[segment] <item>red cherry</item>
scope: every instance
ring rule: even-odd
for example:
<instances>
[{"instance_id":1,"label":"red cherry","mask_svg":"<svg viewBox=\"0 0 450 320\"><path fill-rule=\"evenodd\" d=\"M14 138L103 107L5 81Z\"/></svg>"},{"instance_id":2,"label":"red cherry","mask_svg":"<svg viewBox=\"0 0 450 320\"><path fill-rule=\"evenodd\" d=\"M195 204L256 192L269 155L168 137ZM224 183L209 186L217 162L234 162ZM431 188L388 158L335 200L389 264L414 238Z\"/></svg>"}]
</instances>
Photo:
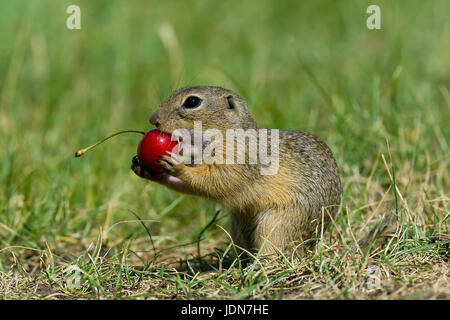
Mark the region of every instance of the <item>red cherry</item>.
<instances>
[{"instance_id":1,"label":"red cherry","mask_svg":"<svg viewBox=\"0 0 450 320\"><path fill-rule=\"evenodd\" d=\"M177 153L177 149L178 141L171 141L171 135L163 132L157 129L152 129L145 134L143 138L139 143L137 152L139 160L146 166L156 171L160 171L161 167L158 161L161 160L161 155L171 156L166 152Z\"/></svg>"}]
</instances>

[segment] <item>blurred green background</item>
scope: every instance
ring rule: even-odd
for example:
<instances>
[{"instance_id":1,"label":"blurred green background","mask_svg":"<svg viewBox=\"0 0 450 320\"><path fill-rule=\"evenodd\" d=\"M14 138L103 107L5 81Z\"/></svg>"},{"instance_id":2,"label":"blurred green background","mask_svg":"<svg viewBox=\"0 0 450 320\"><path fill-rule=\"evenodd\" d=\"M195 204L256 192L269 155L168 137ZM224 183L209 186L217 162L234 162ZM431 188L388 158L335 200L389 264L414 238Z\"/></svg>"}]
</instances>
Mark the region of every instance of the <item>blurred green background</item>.
<instances>
[{"instance_id":1,"label":"blurred green background","mask_svg":"<svg viewBox=\"0 0 450 320\"><path fill-rule=\"evenodd\" d=\"M193 240L215 210L215 205L205 200L178 194L138 178L130 171L130 162L140 137L131 135L118 137L80 159L72 157L75 151L111 133L125 129L148 130L148 116L173 89L190 85L217 85L233 89L245 98L259 125L271 128L307 130L317 134L329 144L340 166L344 187L343 205L354 209L364 204L365 184L351 184L358 176L368 176L382 153L387 154L386 140L388 138L396 170L412 183L421 181L428 167L437 168L448 156L450 105L450 18L450 2L446 0L355 1L205 1L112 1L0 0L0 248L17 245L33 248L57 247L66 242L89 243L98 234L119 221L134 219L128 210L132 210L143 219L155 219L161 221L151 225L157 242L166 245ZM122 223L103 235L110 246L119 245L125 239L146 239L145 230L137 223ZM71 3L81 6L81 30L68 30L66 9ZM372 3L381 7L381 30L368 30L366 9ZM448 167L443 176L432 177L436 195L448 193ZM390 181L382 165L373 172L373 178L388 186ZM3 250L0 254L1 269L9 256Z\"/></svg>"}]
</instances>

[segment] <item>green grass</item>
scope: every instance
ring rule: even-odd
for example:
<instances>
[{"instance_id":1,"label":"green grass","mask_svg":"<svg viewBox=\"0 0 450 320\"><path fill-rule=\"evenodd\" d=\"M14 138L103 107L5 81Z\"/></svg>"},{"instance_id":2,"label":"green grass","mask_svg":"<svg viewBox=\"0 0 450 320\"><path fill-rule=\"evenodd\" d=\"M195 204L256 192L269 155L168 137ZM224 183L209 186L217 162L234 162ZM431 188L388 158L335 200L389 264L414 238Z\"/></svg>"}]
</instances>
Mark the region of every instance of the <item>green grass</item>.
<instances>
[{"instance_id":1,"label":"green grass","mask_svg":"<svg viewBox=\"0 0 450 320\"><path fill-rule=\"evenodd\" d=\"M423 1L277 1L78 1L2 1L0 5L0 197L0 298L226 298L356 298L425 299L450 297L448 278L450 191L449 173L450 109L450 4L447 0ZM148 130L148 116L174 88L201 84L222 86L235 90L247 100L250 110L259 124L271 128L309 130L324 139L332 149L339 164L343 185L343 205L336 219L320 239L317 249L299 260L288 257L257 259L248 265L228 259L227 217L225 213L202 235L201 252L214 266L209 268L198 264L196 238L216 212L216 205L200 198L181 195L136 177L130 170L131 158L135 154L139 137L131 135L116 138L80 159L73 158L74 151L116 131L128 129ZM367 251L358 251L355 242L392 212L398 222L378 241L371 241ZM376 3L382 8L382 30L373 31L366 29L366 6ZM66 6L78 2L82 11L82 30L66 30ZM65 268L76 264L83 272L81 290L67 289ZM369 265L379 266L380 286L367 291ZM139 216L146 228L131 212ZM154 251L148 233L152 235Z\"/></svg>"}]
</instances>

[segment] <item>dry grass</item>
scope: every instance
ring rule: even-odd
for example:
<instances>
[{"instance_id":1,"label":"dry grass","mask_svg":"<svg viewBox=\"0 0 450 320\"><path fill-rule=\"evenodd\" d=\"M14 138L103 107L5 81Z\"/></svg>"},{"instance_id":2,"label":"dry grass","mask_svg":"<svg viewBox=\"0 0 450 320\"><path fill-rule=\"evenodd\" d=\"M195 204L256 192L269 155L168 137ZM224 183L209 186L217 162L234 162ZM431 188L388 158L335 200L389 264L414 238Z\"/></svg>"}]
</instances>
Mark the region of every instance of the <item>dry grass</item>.
<instances>
[{"instance_id":1,"label":"dry grass","mask_svg":"<svg viewBox=\"0 0 450 320\"><path fill-rule=\"evenodd\" d=\"M216 240L201 241L202 261L198 260L196 245L176 246L176 240L165 237L153 236L157 254L152 250L147 237L136 241L126 241L119 250L112 245L104 246L100 232L97 243L81 249L77 240L61 238L58 243L60 249L38 251L18 248L3 248L9 252L10 270L1 273L0 295L7 298L79 299L84 298L209 299L226 298L285 299L450 299L449 265L448 198L436 194L433 180L447 174L445 165L433 166L431 162L424 177L414 177L402 166L398 171L398 176L409 176L409 179L398 179L397 191L398 207L393 206L394 199L391 184L386 189L380 182L372 180L371 176L350 175L345 179L347 188L353 188L357 200L348 202L327 232L320 234L318 246L314 250L302 256L257 257L248 261L234 260L225 254L224 249L232 250L232 246L227 244L227 234L215 225ZM75 262L83 270L82 289L72 290L67 288L67 276L62 270ZM368 234L370 229L383 221L391 221L390 225L368 240L364 249L359 247L357 240ZM373 168L372 173L378 169L388 170L388 165L381 160ZM165 251L159 249L172 242L176 247ZM357 222L353 217L359 211L364 218ZM432 211L433 215L427 215L423 213ZM430 229L434 235L429 238Z\"/></svg>"}]
</instances>

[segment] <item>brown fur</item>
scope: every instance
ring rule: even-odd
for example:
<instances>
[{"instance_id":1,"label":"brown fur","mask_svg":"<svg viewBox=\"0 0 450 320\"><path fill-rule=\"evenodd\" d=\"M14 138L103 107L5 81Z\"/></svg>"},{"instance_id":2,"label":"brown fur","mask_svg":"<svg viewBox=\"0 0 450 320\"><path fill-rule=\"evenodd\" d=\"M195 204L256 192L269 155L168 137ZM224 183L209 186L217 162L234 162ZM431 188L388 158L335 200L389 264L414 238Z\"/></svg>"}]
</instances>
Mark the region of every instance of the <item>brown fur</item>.
<instances>
[{"instance_id":1,"label":"brown fur","mask_svg":"<svg viewBox=\"0 0 450 320\"><path fill-rule=\"evenodd\" d=\"M193 167L181 163L177 163L167 156L160 162L164 169L163 173L156 173L144 168L137 158L133 159L133 170L140 176L163 184L178 191L202 196L221 203L231 214L231 235L236 244L248 250L258 250L267 238L263 249L263 253L271 253L278 250L289 251L298 244L311 242L323 219L325 228L330 221L329 216L333 216L337 213L341 195L341 188L337 165L330 150L323 141L309 133L300 131L280 131L280 158L278 174L272 175L260 175L259 164L203 164ZM170 133L179 128L192 129L194 121L202 121L203 129L215 128L221 130L225 136L225 129L241 129L258 128L242 98L230 90L218 87L187 87L174 92L152 115L150 121L162 131ZM203 99L201 107L193 109L182 108L183 101L191 94ZM179 181L174 183L169 177L176 177Z\"/></svg>"}]
</instances>

